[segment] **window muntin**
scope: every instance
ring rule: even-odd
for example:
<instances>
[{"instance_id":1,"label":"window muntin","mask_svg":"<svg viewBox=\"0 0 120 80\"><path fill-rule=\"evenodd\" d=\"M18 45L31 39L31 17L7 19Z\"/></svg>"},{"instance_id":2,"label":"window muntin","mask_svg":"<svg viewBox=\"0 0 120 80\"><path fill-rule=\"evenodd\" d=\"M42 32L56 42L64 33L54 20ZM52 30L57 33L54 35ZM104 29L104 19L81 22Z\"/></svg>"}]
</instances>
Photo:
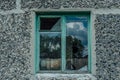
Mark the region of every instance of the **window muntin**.
<instances>
[{"instance_id":1,"label":"window muntin","mask_svg":"<svg viewBox=\"0 0 120 80\"><path fill-rule=\"evenodd\" d=\"M70 70L74 71L72 70L76 71L76 70L81 72L82 70L82 72L87 71L88 73L90 70L90 68L87 67L89 67L88 62L90 62L88 58L88 57L85 58L89 61L85 64L86 66L86 68L83 68L79 67L75 69L71 68L67 68L67 52L66 54L67 50L67 36L69 31L68 28L67 23L73 22L77 23L75 22L81 22L84 26L88 27L89 25L89 16L88 14L86 15L81 15L83 16L79 15L81 16L77 15L79 16L74 15L70 16L66 15L62 15L58 17L57 15L57 17L53 15L49 15L49 17L46 16L48 15L44 15L44 17L40 15L39 18L46 18L44 19L51 18L60 18L56 21L57 27L53 29L52 29L53 27L49 29L41 29L39 26L40 31L39 29L39 33L42 33L40 34L41 36L43 32L43 35L45 32L47 36L49 36L51 32L52 36L55 32L56 35L56 33L60 33L61 40L60 43L61 41L60 50L61 48L60 53L61 54L60 59L62 60L58 61L50 62L50 61L48 62L43 59L43 63L42 60L42 55L41 58L39 56L39 60L36 61L39 61L39 71L41 71L41 70L46 72L47 71L60 70L64 72L65 71L69 71L67 70L72 71ZM42 66L41 63L44 64L45 67L45 63L48 63L49 65L49 69L48 67L46 68L42 68L43 64ZM57 63L55 64L59 63L59 68L57 68L53 67L52 63L53 64ZM41 21L42 23L41 19L38 19L39 23L40 27L41 25ZM88 55L86 55L89 56L90 52L90 50L88 50ZM76 19L75 20L72 18L79 18L78 20ZM39 49L40 49L40 47L41 46L42 48L42 45L40 45L37 47L39 47ZM38 50L40 54L42 53L39 51L42 51ZM39 39L39 40L41 44L40 37ZM55 24L52 26L56 26ZM60 25L59 27L57 26ZM88 46L90 45L85 45ZM89 31L88 29L87 31ZM47 64L46 66L48 66ZM87 70L89 69L89 71ZM83 22L85 23L82 23ZM88 33L87 34L88 36ZM89 44L89 41L88 42ZM72 59L71 60L72 62Z\"/></svg>"}]
</instances>

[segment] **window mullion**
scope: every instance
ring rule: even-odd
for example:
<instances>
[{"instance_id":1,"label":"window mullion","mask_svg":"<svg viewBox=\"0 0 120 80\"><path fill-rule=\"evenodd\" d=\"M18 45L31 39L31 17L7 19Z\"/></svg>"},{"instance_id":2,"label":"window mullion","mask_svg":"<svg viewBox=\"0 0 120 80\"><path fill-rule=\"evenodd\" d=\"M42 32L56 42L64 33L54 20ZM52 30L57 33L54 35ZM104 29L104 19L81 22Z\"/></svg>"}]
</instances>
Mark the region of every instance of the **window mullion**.
<instances>
[{"instance_id":1,"label":"window mullion","mask_svg":"<svg viewBox=\"0 0 120 80\"><path fill-rule=\"evenodd\" d=\"M40 21L39 16L35 18L37 18L36 27L36 31L35 29L36 35L35 39L37 40L36 43L36 47L35 45L36 49L35 47L36 51L35 49L36 53L36 57L35 55L36 62L35 64L36 68L36 72L37 72L41 69L39 69L39 62L40 58L39 60L40 51L39 47L40 43L40 39L39 35L40 37L39 32L39 27Z\"/></svg>"},{"instance_id":2,"label":"window mullion","mask_svg":"<svg viewBox=\"0 0 120 80\"><path fill-rule=\"evenodd\" d=\"M62 71L64 71L66 67L66 28L65 23L66 25L65 18L66 17L62 16L62 24L61 22L62 26L62 39L61 37L62 41L61 39L62 43L61 41L62 45L61 49L62 48L61 50L63 51L61 51L62 53Z\"/></svg>"},{"instance_id":3,"label":"window mullion","mask_svg":"<svg viewBox=\"0 0 120 80\"><path fill-rule=\"evenodd\" d=\"M92 32L91 34L90 21L90 17L88 17L88 70L91 74L91 63L92 65L91 60L91 39L92 37L91 36Z\"/></svg>"}]
</instances>

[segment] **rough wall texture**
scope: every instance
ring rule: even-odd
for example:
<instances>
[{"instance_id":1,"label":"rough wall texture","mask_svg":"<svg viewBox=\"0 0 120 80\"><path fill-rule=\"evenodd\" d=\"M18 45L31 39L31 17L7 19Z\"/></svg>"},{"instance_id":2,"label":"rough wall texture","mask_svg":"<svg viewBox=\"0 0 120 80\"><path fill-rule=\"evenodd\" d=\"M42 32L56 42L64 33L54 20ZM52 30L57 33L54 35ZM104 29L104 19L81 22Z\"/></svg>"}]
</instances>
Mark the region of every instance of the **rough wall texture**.
<instances>
[{"instance_id":1,"label":"rough wall texture","mask_svg":"<svg viewBox=\"0 0 120 80\"><path fill-rule=\"evenodd\" d=\"M96 18L95 23L96 37L95 35L96 43L96 47L97 63L97 76L98 80L120 80L120 58L119 60L120 54L120 35L119 37L120 33L120 14L115 14L117 15L111 14L106 15L102 14L104 15L97 15Z\"/></svg>"},{"instance_id":2,"label":"rough wall texture","mask_svg":"<svg viewBox=\"0 0 120 80\"><path fill-rule=\"evenodd\" d=\"M16 0L0 0L0 10L6 10L4 11L8 10L11 10L16 8Z\"/></svg>"},{"instance_id":3,"label":"rough wall texture","mask_svg":"<svg viewBox=\"0 0 120 80\"><path fill-rule=\"evenodd\" d=\"M120 1L118 0L21 0L21 7L22 9L26 9L27 7L27 9L38 8L38 9L43 8L50 8L54 9L65 8L97 8L95 9L100 8L120 8Z\"/></svg>"},{"instance_id":4,"label":"rough wall texture","mask_svg":"<svg viewBox=\"0 0 120 80\"><path fill-rule=\"evenodd\" d=\"M103 9L119 9L120 7L120 0L0 0L0 80L34 80L30 78L31 74L30 70L32 65L31 66L30 62L32 58L31 55L35 53L30 54L31 49L30 48L31 36L31 32L33 29L33 25L31 25L32 16L31 13L31 9L40 9L38 10L45 9L63 9L65 8L71 10L69 9L78 8L82 9L84 8L88 9L88 8L92 9L96 9L96 11L102 8ZM98 80L120 80L120 58L119 60L120 52L120 14L94 14L95 15L96 15L94 23L95 32L96 46L96 58L97 63L96 65L97 67L96 76ZM73 80L71 79L83 80L81 77L81 79L70 77L51 77L46 80L53 80L51 79L58 80L68 80L66 79ZM37 80L42 80L41 77L44 80L46 76L42 77L38 76L37 78L40 78ZM18 13L19 10L22 10L22 13ZM87 80L91 79L86 77L88 79Z\"/></svg>"},{"instance_id":5,"label":"rough wall texture","mask_svg":"<svg viewBox=\"0 0 120 80\"><path fill-rule=\"evenodd\" d=\"M22 14L18 14L2 15L0 13L0 80L28 80L30 76L27 75L30 75L30 71L29 70L30 66L29 62L30 64L30 42L31 34L30 36L31 29L31 25L29 24L31 19L30 19L29 15L30 15L29 13L26 13Z\"/></svg>"}]
</instances>

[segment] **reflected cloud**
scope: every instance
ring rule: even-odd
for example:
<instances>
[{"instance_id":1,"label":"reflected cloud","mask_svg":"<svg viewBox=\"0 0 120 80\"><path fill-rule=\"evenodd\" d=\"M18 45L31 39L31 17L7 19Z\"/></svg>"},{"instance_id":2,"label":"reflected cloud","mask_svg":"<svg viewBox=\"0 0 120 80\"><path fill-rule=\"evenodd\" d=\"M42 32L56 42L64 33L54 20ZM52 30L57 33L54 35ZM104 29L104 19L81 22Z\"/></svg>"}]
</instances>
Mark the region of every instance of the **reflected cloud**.
<instances>
[{"instance_id":1,"label":"reflected cloud","mask_svg":"<svg viewBox=\"0 0 120 80\"><path fill-rule=\"evenodd\" d=\"M67 24L67 34L75 37L81 40L83 45L87 46L87 28L83 26L85 25L81 22L70 22L68 23Z\"/></svg>"}]
</instances>

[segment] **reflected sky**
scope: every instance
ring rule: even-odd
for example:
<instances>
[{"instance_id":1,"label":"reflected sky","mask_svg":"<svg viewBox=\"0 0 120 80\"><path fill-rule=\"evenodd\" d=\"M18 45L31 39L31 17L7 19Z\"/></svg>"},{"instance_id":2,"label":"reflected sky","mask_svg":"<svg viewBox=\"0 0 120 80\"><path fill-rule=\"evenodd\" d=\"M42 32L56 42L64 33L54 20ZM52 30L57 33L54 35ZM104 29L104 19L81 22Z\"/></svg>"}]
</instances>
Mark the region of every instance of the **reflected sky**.
<instances>
[{"instance_id":1,"label":"reflected sky","mask_svg":"<svg viewBox=\"0 0 120 80\"><path fill-rule=\"evenodd\" d=\"M88 18L86 17L72 17L68 16L67 15L66 20L67 23L72 22L82 22L84 27L87 28L88 24Z\"/></svg>"},{"instance_id":2,"label":"reflected sky","mask_svg":"<svg viewBox=\"0 0 120 80\"><path fill-rule=\"evenodd\" d=\"M83 45L86 46L87 46L88 42L88 39L87 36L88 38L87 34L88 28L87 30L88 24L88 18L86 17L66 17L66 19L67 25L66 23L67 27L67 36L70 35L77 38L77 39L81 40Z\"/></svg>"}]
</instances>

